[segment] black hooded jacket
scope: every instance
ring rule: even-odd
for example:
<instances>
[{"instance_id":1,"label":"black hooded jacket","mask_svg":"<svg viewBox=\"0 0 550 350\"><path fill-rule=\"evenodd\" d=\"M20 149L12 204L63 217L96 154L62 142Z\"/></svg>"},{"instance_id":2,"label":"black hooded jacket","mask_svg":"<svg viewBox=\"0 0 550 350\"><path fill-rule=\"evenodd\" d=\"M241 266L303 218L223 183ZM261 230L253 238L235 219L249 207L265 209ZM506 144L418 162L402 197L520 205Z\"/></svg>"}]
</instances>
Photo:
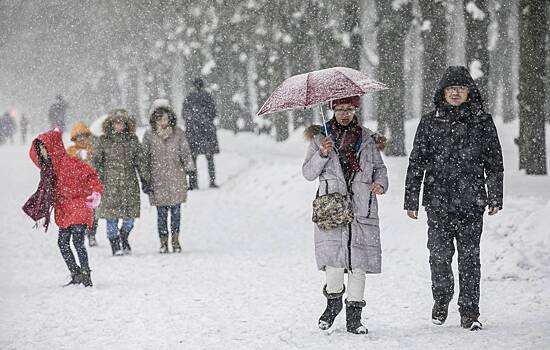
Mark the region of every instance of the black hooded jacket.
<instances>
[{"instance_id":1,"label":"black hooded jacket","mask_svg":"<svg viewBox=\"0 0 550 350\"><path fill-rule=\"evenodd\" d=\"M447 69L439 84L434 97L435 110L423 116L418 126L412 151L410 155L405 187L404 209L417 211L419 206L419 195L421 184L424 183L423 199L422 203L428 210L458 211L463 212L482 210L487 206L501 209L503 204L503 164L501 148L496 128L490 114L484 112L482 98L474 81L465 67L455 66ZM469 88L468 100L460 106L451 106L445 101L443 89L449 86L465 86Z\"/></svg>"}]
</instances>

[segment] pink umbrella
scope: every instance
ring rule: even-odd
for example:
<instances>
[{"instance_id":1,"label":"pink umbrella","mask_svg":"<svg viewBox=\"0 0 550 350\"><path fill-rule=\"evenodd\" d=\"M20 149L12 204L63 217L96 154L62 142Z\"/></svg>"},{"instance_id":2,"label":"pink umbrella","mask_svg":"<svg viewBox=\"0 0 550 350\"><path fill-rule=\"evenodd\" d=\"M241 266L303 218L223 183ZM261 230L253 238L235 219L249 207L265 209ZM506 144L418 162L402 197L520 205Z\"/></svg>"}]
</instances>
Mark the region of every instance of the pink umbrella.
<instances>
[{"instance_id":1,"label":"pink umbrella","mask_svg":"<svg viewBox=\"0 0 550 350\"><path fill-rule=\"evenodd\" d=\"M386 85L382 83L370 78L363 73L353 69L344 67L335 67L311 72L290 77L277 87L258 112L257 115L261 115L288 110L308 108L331 100L354 96L361 96L367 93L387 89Z\"/></svg>"}]
</instances>

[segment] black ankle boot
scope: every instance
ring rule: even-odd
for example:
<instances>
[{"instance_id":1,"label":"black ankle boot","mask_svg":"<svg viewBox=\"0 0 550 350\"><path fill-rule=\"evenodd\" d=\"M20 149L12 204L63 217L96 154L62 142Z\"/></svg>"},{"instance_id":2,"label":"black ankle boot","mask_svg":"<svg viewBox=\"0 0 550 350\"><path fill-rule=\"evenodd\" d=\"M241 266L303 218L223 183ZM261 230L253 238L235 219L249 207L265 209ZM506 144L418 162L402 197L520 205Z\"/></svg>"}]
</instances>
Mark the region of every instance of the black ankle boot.
<instances>
[{"instance_id":1,"label":"black ankle boot","mask_svg":"<svg viewBox=\"0 0 550 350\"><path fill-rule=\"evenodd\" d=\"M128 237L129 239L129 232L121 229L120 232L120 238L122 246L122 251L124 255L132 254L131 253L131 247L129 244Z\"/></svg>"},{"instance_id":2,"label":"black ankle boot","mask_svg":"<svg viewBox=\"0 0 550 350\"><path fill-rule=\"evenodd\" d=\"M174 254L175 253L181 253L182 250L179 241L179 233L172 233L171 241Z\"/></svg>"},{"instance_id":3,"label":"black ankle boot","mask_svg":"<svg viewBox=\"0 0 550 350\"><path fill-rule=\"evenodd\" d=\"M318 325L321 330L328 330L332 326L337 315L339 314L343 307L342 296L345 291L345 286L343 286L342 291L338 293L328 293L326 289L326 284L323 288L323 293L327 299L327 305L325 310L319 319Z\"/></svg>"},{"instance_id":4,"label":"black ankle boot","mask_svg":"<svg viewBox=\"0 0 550 350\"><path fill-rule=\"evenodd\" d=\"M93 285L91 278L91 270L89 269L82 269L81 272L81 276L82 284L86 287L92 287Z\"/></svg>"},{"instance_id":5,"label":"black ankle boot","mask_svg":"<svg viewBox=\"0 0 550 350\"><path fill-rule=\"evenodd\" d=\"M169 253L168 242L168 235L159 235L161 246L158 253L165 254Z\"/></svg>"},{"instance_id":6,"label":"black ankle boot","mask_svg":"<svg viewBox=\"0 0 550 350\"><path fill-rule=\"evenodd\" d=\"M366 305L366 301L350 301L346 300L346 327L348 332L356 334L367 334L368 330L361 322L361 318L362 308Z\"/></svg>"},{"instance_id":7,"label":"black ankle boot","mask_svg":"<svg viewBox=\"0 0 550 350\"><path fill-rule=\"evenodd\" d=\"M110 242L112 250L112 255L114 256L118 256L122 255L122 251L120 245L120 239L119 237L115 237L117 238L110 239Z\"/></svg>"},{"instance_id":8,"label":"black ankle boot","mask_svg":"<svg viewBox=\"0 0 550 350\"><path fill-rule=\"evenodd\" d=\"M82 276L81 271L79 267L76 268L78 269L73 272L71 272L71 280L64 286L74 285L78 285L78 284L82 283Z\"/></svg>"},{"instance_id":9,"label":"black ankle boot","mask_svg":"<svg viewBox=\"0 0 550 350\"><path fill-rule=\"evenodd\" d=\"M437 325L441 325L445 322L448 315L448 311L449 303L444 303L438 302L436 301L433 306L432 311L432 323Z\"/></svg>"}]
</instances>

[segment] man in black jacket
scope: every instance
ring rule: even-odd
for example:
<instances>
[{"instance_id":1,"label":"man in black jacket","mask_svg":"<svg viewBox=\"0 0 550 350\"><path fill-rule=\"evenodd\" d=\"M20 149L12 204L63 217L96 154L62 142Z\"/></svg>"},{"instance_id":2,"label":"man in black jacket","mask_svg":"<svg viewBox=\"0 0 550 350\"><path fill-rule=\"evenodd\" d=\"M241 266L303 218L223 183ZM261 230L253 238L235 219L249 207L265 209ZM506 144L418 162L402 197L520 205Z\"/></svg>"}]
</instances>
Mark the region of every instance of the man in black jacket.
<instances>
[{"instance_id":1,"label":"man in black jacket","mask_svg":"<svg viewBox=\"0 0 550 350\"><path fill-rule=\"evenodd\" d=\"M423 182L423 203L428 217L428 248L430 252L430 261L433 297L435 302L432 311L432 321L436 324L443 324L447 317L449 304L452 299L454 290L454 278L451 264L455 249L454 239L457 245L460 294L458 301L462 327L472 330L481 329L482 325L479 321L480 269L480 240L483 224L483 214L487 206L489 215L496 215L502 208L503 186L503 164L501 147L492 117L483 111L483 101L475 83L465 67L455 66L448 68L440 82L434 98L435 110L423 116L418 127L409 161L405 186L404 208L412 219L418 218L420 188Z\"/></svg>"}]
</instances>

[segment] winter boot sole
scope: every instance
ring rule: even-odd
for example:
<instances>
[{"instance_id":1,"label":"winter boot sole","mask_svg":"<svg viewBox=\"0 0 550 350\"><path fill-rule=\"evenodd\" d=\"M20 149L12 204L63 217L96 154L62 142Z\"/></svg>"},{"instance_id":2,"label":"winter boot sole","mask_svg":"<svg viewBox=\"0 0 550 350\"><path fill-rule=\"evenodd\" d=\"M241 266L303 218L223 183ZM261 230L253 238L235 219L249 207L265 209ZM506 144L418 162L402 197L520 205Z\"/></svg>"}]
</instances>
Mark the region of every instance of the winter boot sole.
<instances>
[{"instance_id":1,"label":"winter boot sole","mask_svg":"<svg viewBox=\"0 0 550 350\"><path fill-rule=\"evenodd\" d=\"M483 326L481 322L476 318L461 317L461 327L465 329L467 329L471 331L477 331L483 329Z\"/></svg>"},{"instance_id":2,"label":"winter boot sole","mask_svg":"<svg viewBox=\"0 0 550 350\"><path fill-rule=\"evenodd\" d=\"M368 334L368 330L365 326L361 326L353 330L348 329L347 332L354 334L364 334L364 335Z\"/></svg>"},{"instance_id":3,"label":"winter boot sole","mask_svg":"<svg viewBox=\"0 0 550 350\"><path fill-rule=\"evenodd\" d=\"M483 325L478 321L474 321L470 327L469 330L472 331L478 331L483 329Z\"/></svg>"}]
</instances>

